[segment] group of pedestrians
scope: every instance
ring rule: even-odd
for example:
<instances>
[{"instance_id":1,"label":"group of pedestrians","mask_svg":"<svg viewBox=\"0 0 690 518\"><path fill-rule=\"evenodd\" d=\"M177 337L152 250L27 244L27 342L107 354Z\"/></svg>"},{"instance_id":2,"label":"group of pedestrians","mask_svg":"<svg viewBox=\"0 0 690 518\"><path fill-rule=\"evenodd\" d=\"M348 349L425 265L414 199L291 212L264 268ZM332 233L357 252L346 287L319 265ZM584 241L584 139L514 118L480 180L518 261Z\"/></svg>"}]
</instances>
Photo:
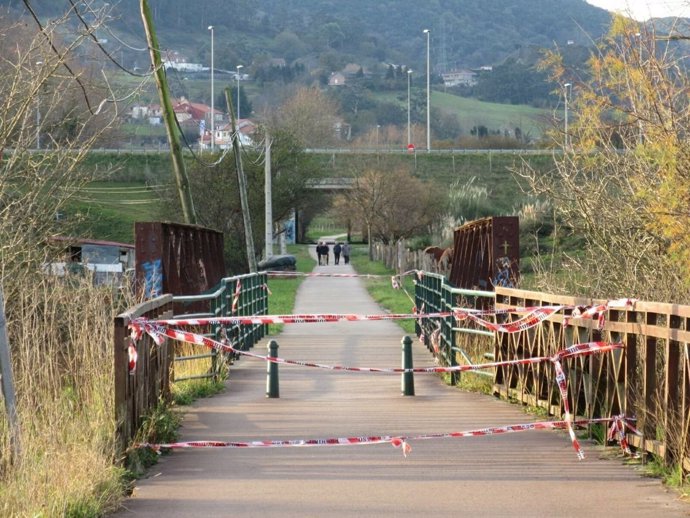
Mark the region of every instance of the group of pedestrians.
<instances>
[{"instance_id":1,"label":"group of pedestrians","mask_svg":"<svg viewBox=\"0 0 690 518\"><path fill-rule=\"evenodd\" d=\"M340 257L342 256L345 264L349 264L350 254L351 249L350 244L346 242L344 243L338 242L333 246L334 264L336 265L340 264ZM319 265L328 265L329 263L330 248L328 244L322 241L317 244L316 251Z\"/></svg>"}]
</instances>

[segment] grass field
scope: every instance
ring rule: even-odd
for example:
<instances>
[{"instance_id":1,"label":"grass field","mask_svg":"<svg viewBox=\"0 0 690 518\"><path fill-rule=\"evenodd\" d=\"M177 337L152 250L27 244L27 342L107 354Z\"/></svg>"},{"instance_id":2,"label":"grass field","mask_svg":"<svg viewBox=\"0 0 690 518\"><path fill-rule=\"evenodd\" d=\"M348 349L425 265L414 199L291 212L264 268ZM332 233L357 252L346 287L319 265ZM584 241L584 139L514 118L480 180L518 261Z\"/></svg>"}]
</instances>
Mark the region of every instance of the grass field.
<instances>
[{"instance_id":1,"label":"grass field","mask_svg":"<svg viewBox=\"0 0 690 518\"><path fill-rule=\"evenodd\" d=\"M538 139L549 125L552 118L552 112L546 109L536 108L526 105L516 105L486 102L471 98L463 97L439 91L431 91L430 98L431 106L436 107L447 113L456 115L464 134L468 135L471 128L482 125L492 131L505 129L512 131L517 127L521 128L523 135ZM401 94L396 92L375 93L375 98L381 101L401 104ZM406 95L403 103L406 109Z\"/></svg>"},{"instance_id":2,"label":"grass field","mask_svg":"<svg viewBox=\"0 0 690 518\"><path fill-rule=\"evenodd\" d=\"M489 130L501 130L506 129L513 131L516 127L520 127L524 135L534 138L539 138L547 127L552 116L552 111L525 105L516 105L485 102L470 98L461 97L437 91L433 91L431 95L431 104L447 112L455 114L459 118L460 125L463 130L484 124Z\"/></svg>"},{"instance_id":3,"label":"grass field","mask_svg":"<svg viewBox=\"0 0 690 518\"><path fill-rule=\"evenodd\" d=\"M88 233L94 238L129 243L134 243L134 223L138 221L153 221L159 219L159 192L146 186L143 182L124 182L120 183L102 182L95 182L73 194L73 201L68 207L66 216L88 221Z\"/></svg>"},{"instance_id":4,"label":"grass field","mask_svg":"<svg viewBox=\"0 0 690 518\"><path fill-rule=\"evenodd\" d=\"M409 299L404 290L396 290L392 288L391 277L395 272L389 269L382 263L369 260L366 246L356 246L352 248L351 261L354 269L360 274L378 275L382 277L363 280L368 292L379 305L393 313L410 313L415 302ZM415 332L414 320L402 320L397 322L409 335L413 336ZM411 277L405 277L403 281L404 289L414 298L414 285Z\"/></svg>"}]
</instances>

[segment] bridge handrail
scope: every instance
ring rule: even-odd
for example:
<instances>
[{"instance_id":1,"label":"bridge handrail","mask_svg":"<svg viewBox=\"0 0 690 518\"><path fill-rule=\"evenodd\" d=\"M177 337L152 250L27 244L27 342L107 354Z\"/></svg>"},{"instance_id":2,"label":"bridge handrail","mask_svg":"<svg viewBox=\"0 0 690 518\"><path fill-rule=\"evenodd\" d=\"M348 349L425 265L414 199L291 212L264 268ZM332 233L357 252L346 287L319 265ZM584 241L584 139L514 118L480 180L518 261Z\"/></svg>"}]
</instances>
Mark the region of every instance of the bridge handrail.
<instances>
[{"instance_id":1,"label":"bridge handrail","mask_svg":"<svg viewBox=\"0 0 690 518\"><path fill-rule=\"evenodd\" d=\"M473 360L467 350L480 348L485 350L492 346L494 333L478 328L471 323L464 327L455 326L455 317L441 318L439 330L432 329L433 324L439 326L438 319L430 319L420 318L416 324L416 332L423 340L430 352L440 358L444 365L453 366L458 365L457 354L461 355L466 363L471 364ZM471 309L485 308L487 299L492 307L495 302L495 293L491 291L476 290L453 287L444 275L428 272L424 272L415 285L415 304L417 311L421 313L438 312L452 312L459 309L468 309L467 305L458 305L458 299L466 301L472 305ZM459 373L452 373L450 382L455 385L459 379ZM494 377L492 373L477 370L475 374ZM435 344L435 332L440 331L440 336Z\"/></svg>"},{"instance_id":2,"label":"bridge handrail","mask_svg":"<svg viewBox=\"0 0 690 518\"><path fill-rule=\"evenodd\" d=\"M690 343L690 306L633 300L627 307L605 310L602 319L592 318L586 319L568 318L572 310L556 313L535 328L513 334L499 333L496 344L496 361L509 360L533 355L548 356L577 342L595 341L622 342L625 346L624 350L605 355L565 361L563 365L567 375L570 409L574 415L589 418L609 417L620 414L637 419L635 427L642 433L642 437L629 433L627 439L632 446L661 457L668 466L682 464L684 471L690 471ZM562 415L563 407L558 391L555 370L528 365L519 368L507 366L496 369L494 392L532 406L545 408L551 414ZM573 297L498 287L496 309L524 306L566 305L571 307L599 305L607 301L581 297Z\"/></svg>"},{"instance_id":3,"label":"bridge handrail","mask_svg":"<svg viewBox=\"0 0 690 518\"><path fill-rule=\"evenodd\" d=\"M130 373L130 340L129 324L134 318L167 319L174 317L173 307L188 303L208 302L209 310L203 315L221 317L235 315L243 316L268 314L267 273L261 272L223 278L217 289L207 294L175 296L168 294L140 303L114 318L114 359L115 409L117 424L117 434L120 447L124 450L128 442L133 439L145 416L163 400L169 400L172 381L182 381L173 377L175 361L185 361L194 358L209 357L213 360L208 373L187 378L214 377L220 373L220 365L215 354L196 354L175 359L175 343L168 339L158 347L148 335L143 335L136 343L137 360L134 369ZM224 329L219 325L204 328L200 332L219 340L225 333L235 348L247 350L257 343L266 333L267 325L228 326ZM236 291L238 280L241 288L238 295ZM189 312L183 316L192 316Z\"/></svg>"},{"instance_id":4,"label":"bridge handrail","mask_svg":"<svg viewBox=\"0 0 690 518\"><path fill-rule=\"evenodd\" d=\"M209 302L209 312L186 313L174 316L191 318L206 317L225 317L233 315L257 315L268 314L268 298L266 288L267 276L265 272L233 276L222 279L217 289L209 293L197 295L182 295L172 297L176 303ZM233 345L237 349L245 351L254 346L265 334L267 329L266 325L236 326L223 326L216 324L204 330L206 335L213 336L217 341L226 337ZM212 350L206 356L211 358L212 366L209 372L201 377L218 378L222 364L218 360L216 350ZM183 381L191 378L187 377L175 377L174 382ZM185 361L186 357L182 356L176 356L175 361ZM235 292L239 281L241 288L239 293Z\"/></svg>"},{"instance_id":5,"label":"bridge handrail","mask_svg":"<svg viewBox=\"0 0 690 518\"><path fill-rule=\"evenodd\" d=\"M168 294L141 303L116 316L114 320L114 381L116 432L119 448L123 451L141 425L144 417L162 400L170 400L170 373L172 362L172 347L168 341L159 346L147 335L141 337L136 344L137 361L135 370L130 371L130 348L132 344L128 327L132 320L138 318L170 318L173 313L173 296Z\"/></svg>"}]
</instances>

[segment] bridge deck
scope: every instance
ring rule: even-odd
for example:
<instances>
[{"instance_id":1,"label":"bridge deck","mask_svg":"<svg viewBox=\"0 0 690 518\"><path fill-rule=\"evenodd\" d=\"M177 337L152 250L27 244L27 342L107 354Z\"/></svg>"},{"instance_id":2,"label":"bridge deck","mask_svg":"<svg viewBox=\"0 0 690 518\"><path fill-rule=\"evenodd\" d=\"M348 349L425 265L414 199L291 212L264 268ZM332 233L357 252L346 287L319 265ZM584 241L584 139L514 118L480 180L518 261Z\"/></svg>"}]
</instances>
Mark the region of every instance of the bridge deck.
<instances>
[{"instance_id":1,"label":"bridge deck","mask_svg":"<svg viewBox=\"0 0 690 518\"><path fill-rule=\"evenodd\" d=\"M531 431L510 435L416 441L408 458L388 444L361 446L208 450L179 450L162 457L147 479L141 480L119 516L205 516L316 517L327 516L421 516L437 512L447 516L583 516L613 512L617 516L688 516L689 507L664 490L658 480L645 479L617 459L604 460L600 449L585 442L586 459L579 462L564 432ZM485 395L466 393L444 385L436 375L415 375L416 397L401 397L400 375L338 372L280 365L280 399L266 399L266 365L247 357L233 365L225 394L196 402L186 415L181 440L246 441L444 433L534 421L518 407ZM402 330L392 322L358 322L354 323L291 325L278 337L280 357L334 365L400 367ZM380 313L358 279L308 278L298 292L296 313ZM425 348L414 341L415 367L431 364ZM318 267L316 271L346 273L353 270L344 264ZM263 345L253 350L264 355Z\"/></svg>"}]
</instances>

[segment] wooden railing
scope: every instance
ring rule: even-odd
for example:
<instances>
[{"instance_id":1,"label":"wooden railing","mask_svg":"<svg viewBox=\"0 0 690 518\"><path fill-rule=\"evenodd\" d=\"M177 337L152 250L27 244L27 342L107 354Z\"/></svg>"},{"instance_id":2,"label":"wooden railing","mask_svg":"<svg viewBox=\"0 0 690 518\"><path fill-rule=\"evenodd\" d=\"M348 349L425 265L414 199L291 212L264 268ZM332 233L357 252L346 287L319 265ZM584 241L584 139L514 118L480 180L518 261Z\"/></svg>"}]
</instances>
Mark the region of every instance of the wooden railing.
<instances>
[{"instance_id":1,"label":"wooden railing","mask_svg":"<svg viewBox=\"0 0 690 518\"><path fill-rule=\"evenodd\" d=\"M114 325L114 337L115 341L114 356L115 407L117 427L116 431L121 451L125 449L128 441L134 437L145 415L161 401L168 401L170 397L170 376L173 353L171 342L167 341L160 346L156 345L148 335L144 335L136 344L137 358L136 369L130 372L128 351L131 341L128 327L131 321L137 318L158 319L173 317L173 295L164 295L138 305L115 318Z\"/></svg>"},{"instance_id":2,"label":"wooden railing","mask_svg":"<svg viewBox=\"0 0 690 518\"><path fill-rule=\"evenodd\" d=\"M136 343L137 360L135 369L130 372L128 350L131 343L129 325L135 318L162 319L185 316L202 317L222 317L232 315L260 315L268 313L268 302L265 272L226 278L221 281L219 288L212 293L188 297L164 295L138 305L115 318L114 325L115 350L114 355L115 402L118 440L123 451L128 442L134 438L145 417L162 401L169 401L176 350L175 342L168 340L158 347L148 335L143 335ZM219 339L222 334L228 337L236 349L247 351L266 334L267 325L239 326L225 326L225 334L221 332L220 326L214 324L194 331ZM173 314L173 308L182 307L188 304L196 309L196 313ZM210 370L204 377L215 376L217 363L213 362ZM239 281L240 285L239 297L235 297ZM202 356L211 356L204 351ZM199 305L204 307L199 313Z\"/></svg>"},{"instance_id":3,"label":"wooden railing","mask_svg":"<svg viewBox=\"0 0 690 518\"><path fill-rule=\"evenodd\" d=\"M588 418L607 417L620 414L637 419L637 427L643 436L627 435L630 443L641 450L658 455L668 464L682 462L686 471L690 469L689 448L690 422L690 306L637 301L625 309L607 311L602 322L597 319L571 319L565 326L565 318L571 311L562 311L552 316L537 327L514 334L498 333L495 347L496 361L541 356L551 356L559 350L576 343L598 340L623 343L626 348L609 353L571 359L564 362L568 384L568 397L571 410L577 415ZM551 415L562 416L563 408L552 366L548 364L500 367L496 372L494 390L500 395L546 409ZM520 306L543 306L548 305L589 306L606 301L553 295L496 287L496 309Z\"/></svg>"}]
</instances>

